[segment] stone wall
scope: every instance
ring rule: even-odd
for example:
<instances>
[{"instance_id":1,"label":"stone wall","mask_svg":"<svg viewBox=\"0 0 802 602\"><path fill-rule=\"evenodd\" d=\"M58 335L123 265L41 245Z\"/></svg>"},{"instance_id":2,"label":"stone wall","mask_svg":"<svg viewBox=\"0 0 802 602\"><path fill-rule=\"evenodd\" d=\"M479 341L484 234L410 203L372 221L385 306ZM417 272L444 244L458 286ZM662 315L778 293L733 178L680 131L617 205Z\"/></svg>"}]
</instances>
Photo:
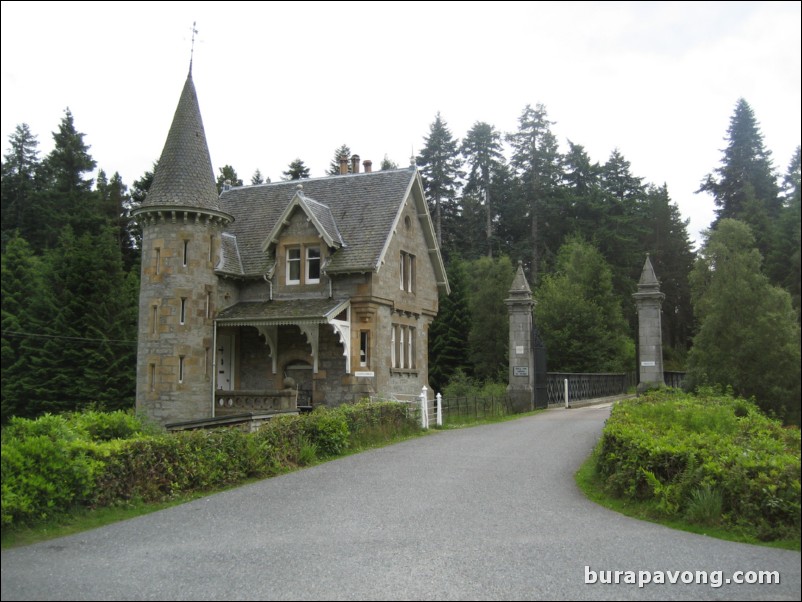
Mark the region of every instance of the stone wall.
<instances>
[{"instance_id":1,"label":"stone wall","mask_svg":"<svg viewBox=\"0 0 802 602\"><path fill-rule=\"evenodd\" d=\"M203 418L211 415L211 394L213 317L217 303L217 279L212 269L219 247L219 225L205 216L192 213L178 212L144 220L138 334L137 387L136 409L161 424Z\"/></svg>"}]
</instances>

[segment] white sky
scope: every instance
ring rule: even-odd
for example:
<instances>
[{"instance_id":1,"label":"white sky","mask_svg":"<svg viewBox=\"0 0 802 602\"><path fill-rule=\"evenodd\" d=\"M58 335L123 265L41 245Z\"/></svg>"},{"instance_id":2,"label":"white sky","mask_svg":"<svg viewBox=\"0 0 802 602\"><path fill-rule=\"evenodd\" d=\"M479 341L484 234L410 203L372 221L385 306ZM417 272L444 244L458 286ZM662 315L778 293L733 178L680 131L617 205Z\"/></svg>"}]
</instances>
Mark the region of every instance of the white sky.
<instances>
[{"instance_id":1,"label":"white sky","mask_svg":"<svg viewBox=\"0 0 802 602\"><path fill-rule=\"evenodd\" d=\"M419 151L438 110L456 138L462 139L475 121L487 121L503 133L514 131L525 104L545 104L563 152L569 140L584 146L594 161L605 162L615 147L631 162L633 174L658 185L666 183L694 238L712 222L714 205L710 196L694 194L702 178L720 164L725 134L737 100L742 96L752 106L777 170L784 174L800 138L802 51L800 2L59 2L2 2L2 118L3 154L16 125L27 122L38 139L42 158L52 149L52 135L69 107L94 159L109 175L118 170L129 187L160 155L188 69L192 22L197 22L193 73L215 172L230 163L247 185L256 168L276 182L293 159L302 158L314 177L324 175L336 148L344 143L377 168L385 154L402 167Z\"/></svg>"}]
</instances>

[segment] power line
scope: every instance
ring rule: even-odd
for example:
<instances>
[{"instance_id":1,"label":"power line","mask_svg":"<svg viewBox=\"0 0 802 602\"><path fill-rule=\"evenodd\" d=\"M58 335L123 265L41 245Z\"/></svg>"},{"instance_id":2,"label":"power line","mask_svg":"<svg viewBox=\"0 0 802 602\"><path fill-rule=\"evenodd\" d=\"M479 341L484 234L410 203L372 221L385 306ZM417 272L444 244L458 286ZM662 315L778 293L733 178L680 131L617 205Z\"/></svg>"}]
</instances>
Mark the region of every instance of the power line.
<instances>
[{"instance_id":1,"label":"power line","mask_svg":"<svg viewBox=\"0 0 802 602\"><path fill-rule=\"evenodd\" d=\"M113 343L129 345L133 345L137 344L137 341L113 339L101 338L73 337L68 336L52 335L39 334L11 331L3 331L1 335L6 336L27 337L66 340L89 342Z\"/></svg>"}]
</instances>

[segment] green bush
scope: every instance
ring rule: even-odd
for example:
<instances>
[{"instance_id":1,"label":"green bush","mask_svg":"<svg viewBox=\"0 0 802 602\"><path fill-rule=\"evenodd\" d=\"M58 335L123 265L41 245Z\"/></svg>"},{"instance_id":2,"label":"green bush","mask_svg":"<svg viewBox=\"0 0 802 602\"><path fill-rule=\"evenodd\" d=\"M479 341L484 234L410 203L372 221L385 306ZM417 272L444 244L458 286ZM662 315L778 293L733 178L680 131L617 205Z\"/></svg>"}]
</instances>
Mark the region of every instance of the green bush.
<instances>
[{"instance_id":1,"label":"green bush","mask_svg":"<svg viewBox=\"0 0 802 602\"><path fill-rule=\"evenodd\" d=\"M798 429L788 428L762 414L753 403L708 391L697 397L668 392L658 392L616 405L599 441L597 467L611 494L632 499L653 500L657 509L666 516L682 516L700 522L715 520L753 530L759 537L774 539L800 530L800 433Z\"/></svg>"},{"instance_id":2,"label":"green bush","mask_svg":"<svg viewBox=\"0 0 802 602\"><path fill-rule=\"evenodd\" d=\"M420 429L407 419L405 404L393 403L346 405L334 410L319 410L307 415L275 417L253 434L229 428L156 434L132 415L124 412L105 413L93 411L55 416L45 415L36 420L13 418L2 434L2 523L4 527L36 522L68 511L76 505L92 507L126 503L130 500L162 501L184 493L211 490L241 482L246 479L269 476L295 466L310 464L317 458L341 454L354 440L363 445L365 437L380 432L389 439L393 433Z\"/></svg>"},{"instance_id":3,"label":"green bush","mask_svg":"<svg viewBox=\"0 0 802 602\"><path fill-rule=\"evenodd\" d=\"M310 442L316 446L321 456L335 456L344 452L347 447L349 439L349 429L345 418L341 413L322 409L301 417L304 423L304 433Z\"/></svg>"},{"instance_id":4,"label":"green bush","mask_svg":"<svg viewBox=\"0 0 802 602\"><path fill-rule=\"evenodd\" d=\"M106 441L114 439L128 439L144 433L155 432L155 428L145 425L140 417L136 416L133 412L120 410L111 412L92 411L78 412L66 415L68 423L78 432L85 433L88 438L94 441Z\"/></svg>"},{"instance_id":5,"label":"green bush","mask_svg":"<svg viewBox=\"0 0 802 602\"><path fill-rule=\"evenodd\" d=\"M4 436L1 455L2 526L38 520L44 520L62 513L75 505L87 501L91 496L96 474L102 465L88 453L91 443L70 438L56 439L46 435L30 435L6 441Z\"/></svg>"}]
</instances>

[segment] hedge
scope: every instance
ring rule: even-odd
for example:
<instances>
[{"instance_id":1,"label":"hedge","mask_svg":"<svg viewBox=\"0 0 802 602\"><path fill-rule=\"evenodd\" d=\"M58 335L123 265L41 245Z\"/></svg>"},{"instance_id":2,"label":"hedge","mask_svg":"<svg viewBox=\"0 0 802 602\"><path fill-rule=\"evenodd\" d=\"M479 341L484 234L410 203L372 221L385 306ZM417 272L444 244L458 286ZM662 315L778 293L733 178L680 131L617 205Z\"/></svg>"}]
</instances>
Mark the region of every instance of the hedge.
<instances>
[{"instance_id":1,"label":"hedge","mask_svg":"<svg viewBox=\"0 0 802 602\"><path fill-rule=\"evenodd\" d=\"M755 404L745 400L704 392L696 397L669 392L656 392L637 399L615 405L597 448L597 469L610 493L616 496L637 500L654 499L656 508L665 516L682 516L691 520L717 522L751 531L764 540L798 536L800 528L800 432L798 428L788 428L762 414ZM712 516L699 506L705 504L717 509Z\"/></svg>"},{"instance_id":2,"label":"hedge","mask_svg":"<svg viewBox=\"0 0 802 602\"><path fill-rule=\"evenodd\" d=\"M257 433L249 434L232 428L171 433L157 432L127 412L46 415L36 420L13 418L2 434L2 527L36 523L67 512L76 507L99 507L125 503L132 500L162 501L183 493L211 490L255 478L270 476L317 458L340 455L350 446L362 444L373 433L389 439L393 433L407 434L420 428L406 417L406 405L389 402L345 405L333 410L319 410L305 415L276 417L263 425Z\"/></svg>"}]
</instances>

